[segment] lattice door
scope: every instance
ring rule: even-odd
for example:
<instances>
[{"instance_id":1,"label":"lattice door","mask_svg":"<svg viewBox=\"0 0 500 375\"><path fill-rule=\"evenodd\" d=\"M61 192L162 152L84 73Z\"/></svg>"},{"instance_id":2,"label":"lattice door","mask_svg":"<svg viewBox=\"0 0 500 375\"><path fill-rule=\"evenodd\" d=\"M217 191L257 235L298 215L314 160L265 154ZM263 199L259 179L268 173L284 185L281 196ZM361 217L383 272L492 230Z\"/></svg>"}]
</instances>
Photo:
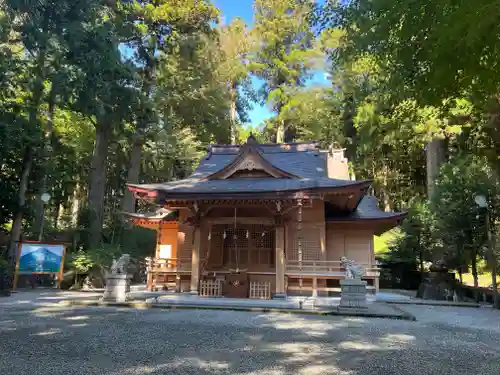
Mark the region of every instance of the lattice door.
<instances>
[{"instance_id":1,"label":"lattice door","mask_svg":"<svg viewBox=\"0 0 500 375\"><path fill-rule=\"evenodd\" d=\"M238 225L236 230L233 225L228 224L226 225L216 225L212 226L212 237L211 246L222 246L222 252L223 264L227 267L233 267L246 268L252 265L274 265L274 228L262 225ZM210 251L215 253L217 249L213 249Z\"/></svg>"},{"instance_id":2,"label":"lattice door","mask_svg":"<svg viewBox=\"0 0 500 375\"><path fill-rule=\"evenodd\" d=\"M225 232L226 237L224 240L223 250L223 254L224 264L229 264L238 266L239 267L248 265L248 260L249 238L247 234L247 230L243 228L234 228L228 227Z\"/></svg>"},{"instance_id":3,"label":"lattice door","mask_svg":"<svg viewBox=\"0 0 500 375\"><path fill-rule=\"evenodd\" d=\"M302 260L321 260L321 229L317 226L307 225L303 225L301 233ZM299 260L298 251L298 233L296 224L289 224L287 228L287 238L288 242L287 251L287 257L291 260Z\"/></svg>"}]
</instances>

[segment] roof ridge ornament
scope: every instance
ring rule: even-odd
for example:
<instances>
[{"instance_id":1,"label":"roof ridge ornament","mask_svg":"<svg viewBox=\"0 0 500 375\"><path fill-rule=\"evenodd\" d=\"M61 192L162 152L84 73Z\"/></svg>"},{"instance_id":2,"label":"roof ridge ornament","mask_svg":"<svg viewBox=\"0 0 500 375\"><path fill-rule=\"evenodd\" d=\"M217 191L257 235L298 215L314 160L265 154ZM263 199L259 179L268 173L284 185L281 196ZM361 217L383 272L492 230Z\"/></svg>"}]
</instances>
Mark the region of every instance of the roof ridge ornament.
<instances>
[{"instance_id":1,"label":"roof ridge ornament","mask_svg":"<svg viewBox=\"0 0 500 375\"><path fill-rule=\"evenodd\" d=\"M251 131L250 134L247 139L246 144L253 145L257 145L258 143L257 139L255 137Z\"/></svg>"}]
</instances>

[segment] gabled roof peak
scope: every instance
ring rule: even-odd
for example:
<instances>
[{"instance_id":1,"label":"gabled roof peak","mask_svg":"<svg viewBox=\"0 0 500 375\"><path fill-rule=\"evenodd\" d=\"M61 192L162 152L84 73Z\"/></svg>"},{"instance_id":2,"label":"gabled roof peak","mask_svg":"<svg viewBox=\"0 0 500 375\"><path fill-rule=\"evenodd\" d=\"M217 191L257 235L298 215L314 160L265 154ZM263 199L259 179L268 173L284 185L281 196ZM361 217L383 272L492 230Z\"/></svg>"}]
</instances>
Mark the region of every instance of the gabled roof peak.
<instances>
[{"instance_id":1,"label":"gabled roof peak","mask_svg":"<svg viewBox=\"0 0 500 375\"><path fill-rule=\"evenodd\" d=\"M265 154L278 153L310 152L318 152L320 149L320 145L318 141L297 142L280 144L272 143L259 143L253 134L250 134L245 144L239 145L225 145L215 144L208 147L208 159L213 154L224 155L234 155L239 153L241 148L247 145L255 147Z\"/></svg>"},{"instance_id":2,"label":"gabled roof peak","mask_svg":"<svg viewBox=\"0 0 500 375\"><path fill-rule=\"evenodd\" d=\"M238 171L248 171L259 170L265 173L270 177L279 178L298 178L300 177L284 170L275 165L266 157L265 153L257 142L254 136L251 133L245 144L238 148L238 153L232 161L217 171L205 177L206 180L219 179L226 179L233 175Z\"/></svg>"},{"instance_id":3,"label":"gabled roof peak","mask_svg":"<svg viewBox=\"0 0 500 375\"><path fill-rule=\"evenodd\" d=\"M258 143L257 139L254 137L253 133L250 133L249 137L247 139L246 143L249 144L253 144L257 145Z\"/></svg>"}]
</instances>

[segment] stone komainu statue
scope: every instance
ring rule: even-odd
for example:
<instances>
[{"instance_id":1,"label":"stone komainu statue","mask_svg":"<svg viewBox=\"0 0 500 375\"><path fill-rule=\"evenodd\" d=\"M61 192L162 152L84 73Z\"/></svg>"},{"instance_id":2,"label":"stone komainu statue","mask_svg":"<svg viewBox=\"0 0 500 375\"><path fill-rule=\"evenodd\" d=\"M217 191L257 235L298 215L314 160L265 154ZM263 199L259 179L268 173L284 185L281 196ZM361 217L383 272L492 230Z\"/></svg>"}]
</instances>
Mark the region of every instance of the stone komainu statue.
<instances>
[{"instance_id":1,"label":"stone komainu statue","mask_svg":"<svg viewBox=\"0 0 500 375\"><path fill-rule=\"evenodd\" d=\"M353 261L345 257L341 257L340 261L342 266L345 268L345 278L348 279L361 279L364 275L365 271L364 268L357 264Z\"/></svg>"},{"instance_id":2,"label":"stone komainu statue","mask_svg":"<svg viewBox=\"0 0 500 375\"><path fill-rule=\"evenodd\" d=\"M126 274L129 270L129 265L131 260L129 255L128 254L124 254L117 260L113 260L113 262L110 271L111 274Z\"/></svg>"}]
</instances>

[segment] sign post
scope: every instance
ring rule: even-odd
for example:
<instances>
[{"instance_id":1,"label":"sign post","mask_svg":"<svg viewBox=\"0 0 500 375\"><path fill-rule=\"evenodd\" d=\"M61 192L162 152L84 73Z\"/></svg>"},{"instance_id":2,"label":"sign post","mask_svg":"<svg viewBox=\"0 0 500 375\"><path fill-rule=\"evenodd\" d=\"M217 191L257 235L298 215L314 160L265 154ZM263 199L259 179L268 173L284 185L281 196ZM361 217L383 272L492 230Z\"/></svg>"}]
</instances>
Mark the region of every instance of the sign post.
<instances>
[{"instance_id":1,"label":"sign post","mask_svg":"<svg viewBox=\"0 0 500 375\"><path fill-rule=\"evenodd\" d=\"M59 285L62 279L64 261L66 250L65 245L58 243L24 242L19 243L17 260L13 285L13 289L16 289L19 275L40 275L44 274L53 275L56 277L56 285Z\"/></svg>"}]
</instances>

